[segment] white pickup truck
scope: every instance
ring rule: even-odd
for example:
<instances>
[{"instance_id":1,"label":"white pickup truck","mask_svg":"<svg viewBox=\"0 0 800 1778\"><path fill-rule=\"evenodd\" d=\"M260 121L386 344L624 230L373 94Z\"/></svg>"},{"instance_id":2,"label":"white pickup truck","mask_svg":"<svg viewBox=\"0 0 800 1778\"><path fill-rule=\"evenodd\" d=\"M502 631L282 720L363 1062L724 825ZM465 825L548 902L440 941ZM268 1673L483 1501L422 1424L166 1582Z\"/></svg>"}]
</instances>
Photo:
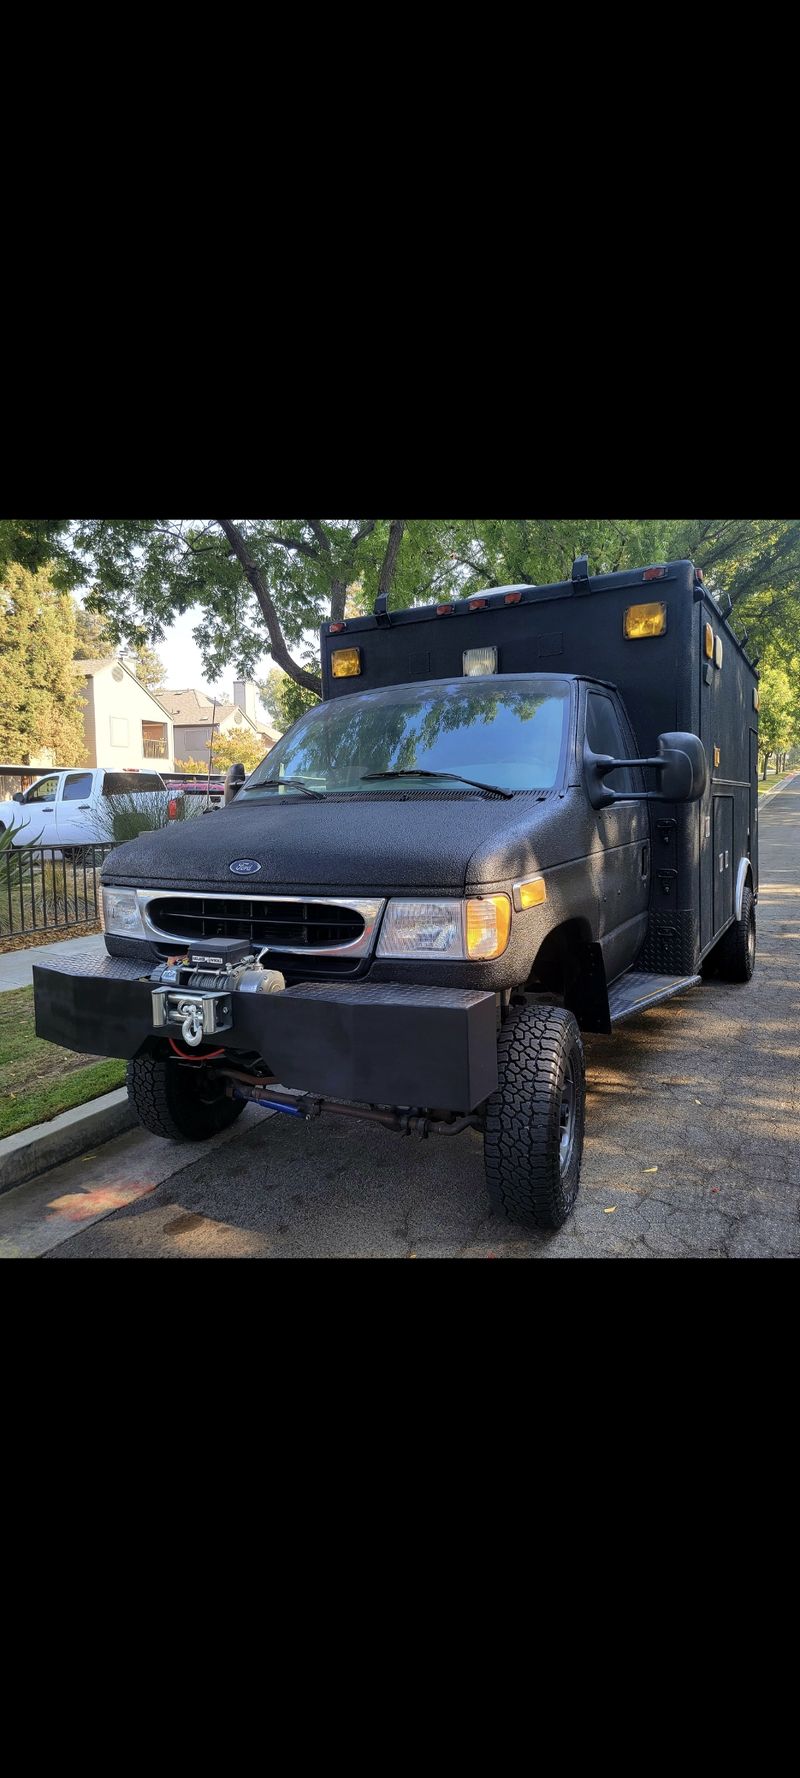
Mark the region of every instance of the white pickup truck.
<instances>
[{"instance_id":1,"label":"white pickup truck","mask_svg":"<svg viewBox=\"0 0 800 1778\"><path fill-rule=\"evenodd\" d=\"M108 770L103 767L52 771L11 799L0 800L0 830L13 829L13 845L31 844L59 848L108 843L111 837L108 821L103 819L102 802L109 797L132 798L134 805L158 792L168 799L170 795L161 776L154 772Z\"/></svg>"}]
</instances>

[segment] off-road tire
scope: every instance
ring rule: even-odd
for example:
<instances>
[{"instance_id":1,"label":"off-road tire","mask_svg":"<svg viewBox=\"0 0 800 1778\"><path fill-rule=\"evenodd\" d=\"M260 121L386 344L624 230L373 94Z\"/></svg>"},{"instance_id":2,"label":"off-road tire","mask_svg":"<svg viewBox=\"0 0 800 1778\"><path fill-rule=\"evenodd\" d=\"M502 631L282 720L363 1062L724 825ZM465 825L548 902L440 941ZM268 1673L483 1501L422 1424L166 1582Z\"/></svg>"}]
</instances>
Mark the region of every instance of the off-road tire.
<instances>
[{"instance_id":1,"label":"off-road tire","mask_svg":"<svg viewBox=\"0 0 800 1778\"><path fill-rule=\"evenodd\" d=\"M726 980L736 982L748 982L751 978L755 967L756 933L755 903L752 890L747 886L743 893L741 917L728 928L712 954L713 961L721 977Z\"/></svg>"},{"instance_id":2,"label":"off-road tire","mask_svg":"<svg viewBox=\"0 0 800 1778\"><path fill-rule=\"evenodd\" d=\"M127 1067L127 1089L129 1100L143 1126L152 1133L168 1139L187 1141L204 1141L230 1126L243 1111L245 1102L225 1096L223 1083L211 1067L202 1067L195 1063L183 1065L177 1058L167 1060L164 1056L144 1053L129 1061Z\"/></svg>"},{"instance_id":3,"label":"off-road tire","mask_svg":"<svg viewBox=\"0 0 800 1778\"><path fill-rule=\"evenodd\" d=\"M585 1059L579 1027L572 1013L560 1007L531 1006L503 1025L498 1042L498 1088L487 1102L484 1141L484 1160L487 1189L494 1205L509 1220L540 1231L560 1228L574 1208L578 1192L583 1143L585 1104ZM567 1085L572 1082L572 1142L562 1165L562 1109Z\"/></svg>"}]
</instances>

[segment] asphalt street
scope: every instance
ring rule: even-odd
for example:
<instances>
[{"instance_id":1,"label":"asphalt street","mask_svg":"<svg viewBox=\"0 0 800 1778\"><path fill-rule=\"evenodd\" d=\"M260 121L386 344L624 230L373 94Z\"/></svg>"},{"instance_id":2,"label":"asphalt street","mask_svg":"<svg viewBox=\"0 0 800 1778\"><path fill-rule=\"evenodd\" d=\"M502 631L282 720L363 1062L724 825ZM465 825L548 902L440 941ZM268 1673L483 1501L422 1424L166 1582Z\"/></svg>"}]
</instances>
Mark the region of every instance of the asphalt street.
<instances>
[{"instance_id":1,"label":"asphalt street","mask_svg":"<svg viewBox=\"0 0 800 1778\"><path fill-rule=\"evenodd\" d=\"M714 980L624 1025L613 1038L588 1038L587 1133L580 1194L573 1218L557 1233L539 1238L510 1225L491 1210L483 1181L481 1138L472 1132L453 1138L405 1139L370 1125L327 1118L311 1124L247 1110L246 1121L211 1150L180 1145L176 1169L168 1146L137 1131L119 1138L91 1159L100 1197L91 1227L80 1227L80 1193L88 1191L85 1164L74 1162L7 1196L19 1200L19 1215L35 1198L51 1218L56 1202L77 1201L76 1221L53 1235L47 1257L483 1257L510 1258L790 1256L800 1254L800 1047L800 781L800 776L762 808L757 968L751 984L733 985ZM105 1214L101 1190L111 1168L121 1207ZM155 1143L159 1162L142 1183Z\"/></svg>"}]
</instances>

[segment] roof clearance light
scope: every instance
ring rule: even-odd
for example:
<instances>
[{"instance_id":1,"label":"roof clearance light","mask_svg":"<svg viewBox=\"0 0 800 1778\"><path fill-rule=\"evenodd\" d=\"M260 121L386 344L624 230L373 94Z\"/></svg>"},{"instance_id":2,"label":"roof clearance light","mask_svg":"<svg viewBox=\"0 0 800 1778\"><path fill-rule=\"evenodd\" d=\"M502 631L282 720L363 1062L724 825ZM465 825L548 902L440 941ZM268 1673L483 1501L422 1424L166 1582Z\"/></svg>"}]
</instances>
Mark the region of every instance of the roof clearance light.
<instances>
[{"instance_id":1,"label":"roof clearance light","mask_svg":"<svg viewBox=\"0 0 800 1778\"><path fill-rule=\"evenodd\" d=\"M475 959L500 957L507 947L511 923L511 905L509 897L503 893L492 896L470 899L466 903L466 947L468 956Z\"/></svg>"},{"instance_id":2,"label":"roof clearance light","mask_svg":"<svg viewBox=\"0 0 800 1778\"><path fill-rule=\"evenodd\" d=\"M488 600L484 598L479 599L474 599L469 601L469 610L474 611L483 610L488 608Z\"/></svg>"},{"instance_id":3,"label":"roof clearance light","mask_svg":"<svg viewBox=\"0 0 800 1778\"><path fill-rule=\"evenodd\" d=\"M722 667L723 653L723 647L722 638L717 635L715 642L715 663L718 669Z\"/></svg>"},{"instance_id":4,"label":"roof clearance light","mask_svg":"<svg viewBox=\"0 0 800 1778\"><path fill-rule=\"evenodd\" d=\"M504 596L504 603L506 606L519 605L522 599L522 592L512 592Z\"/></svg>"},{"instance_id":5,"label":"roof clearance light","mask_svg":"<svg viewBox=\"0 0 800 1778\"><path fill-rule=\"evenodd\" d=\"M454 613L456 607L451 603L437 605L436 610L438 616L448 615Z\"/></svg>"},{"instance_id":6,"label":"roof clearance light","mask_svg":"<svg viewBox=\"0 0 800 1778\"><path fill-rule=\"evenodd\" d=\"M714 656L714 635L712 627L709 623L705 625L704 640L705 655L709 660L713 660Z\"/></svg>"},{"instance_id":7,"label":"roof clearance light","mask_svg":"<svg viewBox=\"0 0 800 1778\"><path fill-rule=\"evenodd\" d=\"M331 651L331 668L333 677L346 677L357 676L361 674L361 649L357 648L341 648Z\"/></svg>"},{"instance_id":8,"label":"roof clearance light","mask_svg":"<svg viewBox=\"0 0 800 1778\"><path fill-rule=\"evenodd\" d=\"M642 579L645 583L666 578L667 570L665 566L658 567L652 567L644 570Z\"/></svg>"},{"instance_id":9,"label":"roof clearance light","mask_svg":"<svg viewBox=\"0 0 800 1778\"><path fill-rule=\"evenodd\" d=\"M663 635L667 629L667 608L665 603L651 603L632 606L626 609L624 620L624 637L631 639L640 639Z\"/></svg>"},{"instance_id":10,"label":"roof clearance light","mask_svg":"<svg viewBox=\"0 0 800 1778\"><path fill-rule=\"evenodd\" d=\"M493 646L484 647L463 651L463 671L466 676L479 676L495 674L497 670L497 648Z\"/></svg>"},{"instance_id":11,"label":"roof clearance light","mask_svg":"<svg viewBox=\"0 0 800 1778\"><path fill-rule=\"evenodd\" d=\"M331 624L329 627L329 634L337 634L342 632L345 630L346 626L345 622L342 621Z\"/></svg>"}]
</instances>

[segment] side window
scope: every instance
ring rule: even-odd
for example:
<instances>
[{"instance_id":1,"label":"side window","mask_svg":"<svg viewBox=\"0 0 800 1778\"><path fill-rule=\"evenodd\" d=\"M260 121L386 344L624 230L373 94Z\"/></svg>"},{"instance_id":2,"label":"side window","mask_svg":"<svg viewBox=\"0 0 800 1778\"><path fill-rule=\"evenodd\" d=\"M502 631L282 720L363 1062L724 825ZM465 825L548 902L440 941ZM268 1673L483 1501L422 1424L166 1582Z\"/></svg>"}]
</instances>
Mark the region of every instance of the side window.
<instances>
[{"instance_id":1,"label":"side window","mask_svg":"<svg viewBox=\"0 0 800 1778\"><path fill-rule=\"evenodd\" d=\"M618 716L609 697L590 691L587 698L586 735L590 747L594 753L624 758L630 756L627 745L624 740ZM609 786L620 794L634 794L633 773L627 769L613 774L608 780Z\"/></svg>"},{"instance_id":2,"label":"side window","mask_svg":"<svg viewBox=\"0 0 800 1778\"><path fill-rule=\"evenodd\" d=\"M58 777L51 777L38 782L26 795L25 800L26 804L51 802L55 799L58 783Z\"/></svg>"},{"instance_id":3,"label":"side window","mask_svg":"<svg viewBox=\"0 0 800 1778\"><path fill-rule=\"evenodd\" d=\"M67 775L62 788L62 801L81 801L90 799L92 787L92 773L76 773Z\"/></svg>"}]
</instances>

